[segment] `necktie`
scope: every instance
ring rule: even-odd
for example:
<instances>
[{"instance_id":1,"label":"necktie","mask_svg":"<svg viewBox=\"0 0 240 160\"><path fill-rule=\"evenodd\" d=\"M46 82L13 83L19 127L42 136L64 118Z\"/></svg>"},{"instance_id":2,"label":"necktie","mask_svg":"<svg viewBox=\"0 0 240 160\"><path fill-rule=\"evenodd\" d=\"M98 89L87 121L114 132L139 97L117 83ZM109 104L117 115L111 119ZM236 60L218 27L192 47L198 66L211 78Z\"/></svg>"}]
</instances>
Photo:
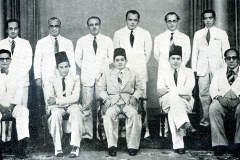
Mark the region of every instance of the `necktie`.
<instances>
[{"instance_id":1,"label":"necktie","mask_svg":"<svg viewBox=\"0 0 240 160\"><path fill-rule=\"evenodd\" d=\"M170 47L170 51L173 50L175 43L174 45L173 34L175 33L171 33L170 41L169 45Z\"/></svg>"},{"instance_id":2,"label":"necktie","mask_svg":"<svg viewBox=\"0 0 240 160\"><path fill-rule=\"evenodd\" d=\"M210 38L210 31L209 28L206 36L207 43L209 44Z\"/></svg>"},{"instance_id":3,"label":"necktie","mask_svg":"<svg viewBox=\"0 0 240 160\"><path fill-rule=\"evenodd\" d=\"M122 76L123 74L121 70L118 75L118 82L120 88L122 84Z\"/></svg>"},{"instance_id":4,"label":"necktie","mask_svg":"<svg viewBox=\"0 0 240 160\"><path fill-rule=\"evenodd\" d=\"M8 70L2 69L1 68L1 73L6 73L4 74L8 75Z\"/></svg>"},{"instance_id":5,"label":"necktie","mask_svg":"<svg viewBox=\"0 0 240 160\"><path fill-rule=\"evenodd\" d=\"M133 31L131 31L130 36L130 42L132 48L134 43L134 38Z\"/></svg>"},{"instance_id":6,"label":"necktie","mask_svg":"<svg viewBox=\"0 0 240 160\"><path fill-rule=\"evenodd\" d=\"M12 55L14 52L15 46L15 42L16 41L12 40L11 49Z\"/></svg>"},{"instance_id":7,"label":"necktie","mask_svg":"<svg viewBox=\"0 0 240 160\"><path fill-rule=\"evenodd\" d=\"M234 75L234 71L233 70L229 70L227 73L227 78L230 85L232 85L232 84L235 80Z\"/></svg>"},{"instance_id":8,"label":"necktie","mask_svg":"<svg viewBox=\"0 0 240 160\"><path fill-rule=\"evenodd\" d=\"M66 97L66 96L65 87L66 89L65 82L65 78L62 78L62 82L63 92L63 96Z\"/></svg>"},{"instance_id":9,"label":"necktie","mask_svg":"<svg viewBox=\"0 0 240 160\"><path fill-rule=\"evenodd\" d=\"M55 53L59 52L59 48L58 39L55 37L54 51L54 53Z\"/></svg>"},{"instance_id":10,"label":"necktie","mask_svg":"<svg viewBox=\"0 0 240 160\"><path fill-rule=\"evenodd\" d=\"M174 71L174 80L177 87L177 85L178 73L176 68Z\"/></svg>"},{"instance_id":11,"label":"necktie","mask_svg":"<svg viewBox=\"0 0 240 160\"><path fill-rule=\"evenodd\" d=\"M97 47L96 36L95 38L94 36L93 45L93 47L96 55Z\"/></svg>"}]
</instances>

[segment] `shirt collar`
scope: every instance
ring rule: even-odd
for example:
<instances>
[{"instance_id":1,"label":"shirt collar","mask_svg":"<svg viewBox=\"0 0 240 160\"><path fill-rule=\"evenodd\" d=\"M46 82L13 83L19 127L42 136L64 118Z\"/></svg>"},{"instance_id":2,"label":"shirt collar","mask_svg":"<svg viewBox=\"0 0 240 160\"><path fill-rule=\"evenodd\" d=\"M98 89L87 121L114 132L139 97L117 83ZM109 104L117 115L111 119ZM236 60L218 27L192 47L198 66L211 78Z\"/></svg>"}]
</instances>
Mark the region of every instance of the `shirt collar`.
<instances>
[{"instance_id":1,"label":"shirt collar","mask_svg":"<svg viewBox=\"0 0 240 160\"><path fill-rule=\"evenodd\" d=\"M234 72L234 74L237 74L239 70L239 64L236 68L230 70L235 71ZM228 69L227 67L227 73L230 71L229 67Z\"/></svg>"},{"instance_id":2,"label":"shirt collar","mask_svg":"<svg viewBox=\"0 0 240 160\"><path fill-rule=\"evenodd\" d=\"M217 27L213 26L209 29L210 31L215 29ZM207 31L208 31L208 27L207 29L206 25L204 29Z\"/></svg>"},{"instance_id":3,"label":"shirt collar","mask_svg":"<svg viewBox=\"0 0 240 160\"><path fill-rule=\"evenodd\" d=\"M60 34L56 37L54 37L50 35L51 40L53 41L51 42L55 42L55 38L57 38L58 42L60 42Z\"/></svg>"},{"instance_id":4,"label":"shirt collar","mask_svg":"<svg viewBox=\"0 0 240 160\"><path fill-rule=\"evenodd\" d=\"M131 31L133 31L133 35L138 29L138 25L135 29L132 30L128 29L127 25L126 27L129 32L130 35Z\"/></svg>"},{"instance_id":5,"label":"shirt collar","mask_svg":"<svg viewBox=\"0 0 240 160\"><path fill-rule=\"evenodd\" d=\"M100 32L98 35L94 36L90 33L89 34L92 40L93 39L94 39L95 36L97 40L100 35Z\"/></svg>"},{"instance_id":6,"label":"shirt collar","mask_svg":"<svg viewBox=\"0 0 240 160\"><path fill-rule=\"evenodd\" d=\"M172 33L176 34L180 32L176 29L175 31L171 31L168 29L167 28L167 33L169 33L169 35Z\"/></svg>"},{"instance_id":7,"label":"shirt collar","mask_svg":"<svg viewBox=\"0 0 240 160\"><path fill-rule=\"evenodd\" d=\"M123 73L124 73L125 69L125 68L122 70L117 69L116 67L117 74L121 72L120 71Z\"/></svg>"},{"instance_id":8,"label":"shirt collar","mask_svg":"<svg viewBox=\"0 0 240 160\"><path fill-rule=\"evenodd\" d=\"M15 42L17 42L19 38L18 35L16 38L12 39L13 38L8 37L9 42L12 43L13 39Z\"/></svg>"}]
</instances>

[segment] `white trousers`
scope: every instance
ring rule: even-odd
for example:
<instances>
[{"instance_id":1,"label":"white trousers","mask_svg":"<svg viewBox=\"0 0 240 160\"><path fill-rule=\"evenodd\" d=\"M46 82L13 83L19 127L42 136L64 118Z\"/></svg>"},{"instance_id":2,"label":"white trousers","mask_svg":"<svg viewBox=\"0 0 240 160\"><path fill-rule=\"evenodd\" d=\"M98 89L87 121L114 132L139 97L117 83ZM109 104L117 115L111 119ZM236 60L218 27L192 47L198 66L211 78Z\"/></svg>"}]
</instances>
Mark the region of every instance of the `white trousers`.
<instances>
[{"instance_id":1,"label":"white trousers","mask_svg":"<svg viewBox=\"0 0 240 160\"><path fill-rule=\"evenodd\" d=\"M28 111L27 107L20 105L16 105L13 110L12 115L12 117L16 119L16 128L17 132L18 140L20 140L26 137L29 137L29 109ZM2 136L2 141L9 141L11 138L11 132L12 128L11 123L9 126L7 135L4 134L7 128L6 127L5 123L3 123L2 129L3 127ZM0 113L0 119L2 119L2 113ZM1 126L1 122L0 124Z\"/></svg>"},{"instance_id":2,"label":"white trousers","mask_svg":"<svg viewBox=\"0 0 240 160\"><path fill-rule=\"evenodd\" d=\"M169 93L165 95L159 100L160 102L160 106L162 106L162 110L167 113L168 113L168 116L169 124L172 136L173 145L173 149L185 148L184 147L183 134L184 134L183 130L179 128L185 123L188 122L190 123L187 113L187 112L191 112L192 109L193 99L190 101L190 103L186 100L182 98L177 94L172 92L169 92Z\"/></svg>"},{"instance_id":3,"label":"white trousers","mask_svg":"<svg viewBox=\"0 0 240 160\"><path fill-rule=\"evenodd\" d=\"M106 113L103 117L103 119L104 127L108 143L108 147L109 149L112 145L113 146L117 147L118 135L119 128L119 124L118 115L122 113L126 115L125 125L126 129L126 135L127 143L127 147L133 149L137 149L139 148L142 125L141 120L141 115L138 114L137 110L133 107L129 105L127 105L122 109L121 110L119 106L115 105L107 109Z\"/></svg>"},{"instance_id":4,"label":"white trousers","mask_svg":"<svg viewBox=\"0 0 240 160\"><path fill-rule=\"evenodd\" d=\"M69 106L66 111L66 112L70 114L69 119L66 123L67 123L67 126L66 126L71 134L71 140L70 145L78 147L80 147L80 142L82 138L82 133L84 132L83 125L83 116L80 110L80 109L79 105L75 104L70 106ZM51 109L51 115L48 121L50 134L52 135L54 144L55 146L55 151L60 150L62 150L61 140L63 133L63 120L62 116L64 115L65 111L63 108L55 108Z\"/></svg>"}]
</instances>

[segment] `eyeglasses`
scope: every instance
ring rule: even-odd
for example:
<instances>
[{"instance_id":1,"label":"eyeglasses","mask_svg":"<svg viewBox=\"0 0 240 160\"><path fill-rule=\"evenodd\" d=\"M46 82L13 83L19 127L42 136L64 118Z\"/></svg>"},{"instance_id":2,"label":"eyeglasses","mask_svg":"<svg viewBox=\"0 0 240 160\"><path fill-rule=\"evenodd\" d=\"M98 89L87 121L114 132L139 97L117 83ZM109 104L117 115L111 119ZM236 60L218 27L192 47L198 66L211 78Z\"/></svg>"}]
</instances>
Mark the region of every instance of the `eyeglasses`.
<instances>
[{"instance_id":1,"label":"eyeglasses","mask_svg":"<svg viewBox=\"0 0 240 160\"><path fill-rule=\"evenodd\" d=\"M0 61L3 62L4 62L5 59L7 63L8 62L12 59L10 58L0 58Z\"/></svg>"},{"instance_id":2,"label":"eyeglasses","mask_svg":"<svg viewBox=\"0 0 240 160\"><path fill-rule=\"evenodd\" d=\"M49 25L50 28L55 28L53 27L58 28L61 26L59 25Z\"/></svg>"},{"instance_id":3,"label":"eyeglasses","mask_svg":"<svg viewBox=\"0 0 240 160\"><path fill-rule=\"evenodd\" d=\"M167 23L169 24L174 23L174 24L178 22L177 20L172 20L174 21L168 20Z\"/></svg>"},{"instance_id":4,"label":"eyeglasses","mask_svg":"<svg viewBox=\"0 0 240 160\"><path fill-rule=\"evenodd\" d=\"M205 20L210 19L210 20L214 18L213 16L209 17L204 17L203 19Z\"/></svg>"},{"instance_id":5,"label":"eyeglasses","mask_svg":"<svg viewBox=\"0 0 240 160\"><path fill-rule=\"evenodd\" d=\"M230 61L232 59L233 60L237 60L239 58L237 56L233 56L231 57L225 57L226 60Z\"/></svg>"}]
</instances>

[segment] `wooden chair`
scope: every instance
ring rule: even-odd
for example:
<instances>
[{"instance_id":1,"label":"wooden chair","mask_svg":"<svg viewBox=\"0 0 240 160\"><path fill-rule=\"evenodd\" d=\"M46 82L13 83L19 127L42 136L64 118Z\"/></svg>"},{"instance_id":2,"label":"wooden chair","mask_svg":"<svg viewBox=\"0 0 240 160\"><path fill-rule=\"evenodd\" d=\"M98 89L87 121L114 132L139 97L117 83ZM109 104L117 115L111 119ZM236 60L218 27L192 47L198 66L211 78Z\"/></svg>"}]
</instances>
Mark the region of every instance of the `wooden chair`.
<instances>
[{"instance_id":1,"label":"wooden chair","mask_svg":"<svg viewBox=\"0 0 240 160\"><path fill-rule=\"evenodd\" d=\"M144 109L144 105L143 107L144 101L147 101L147 98L140 97L138 103L139 101L140 109L138 112L141 116L142 124L142 129L141 136L142 138L145 134L146 130L146 126L145 121L146 111ZM98 126L98 134L101 142L102 140L103 142L103 136L104 128L102 114L101 115L102 106L104 105L103 100L104 99L98 98L97 101L99 101L100 105L100 108L97 114L98 114L99 123ZM121 114L120 116L119 114L119 126L121 127L125 125L125 116Z\"/></svg>"}]
</instances>

